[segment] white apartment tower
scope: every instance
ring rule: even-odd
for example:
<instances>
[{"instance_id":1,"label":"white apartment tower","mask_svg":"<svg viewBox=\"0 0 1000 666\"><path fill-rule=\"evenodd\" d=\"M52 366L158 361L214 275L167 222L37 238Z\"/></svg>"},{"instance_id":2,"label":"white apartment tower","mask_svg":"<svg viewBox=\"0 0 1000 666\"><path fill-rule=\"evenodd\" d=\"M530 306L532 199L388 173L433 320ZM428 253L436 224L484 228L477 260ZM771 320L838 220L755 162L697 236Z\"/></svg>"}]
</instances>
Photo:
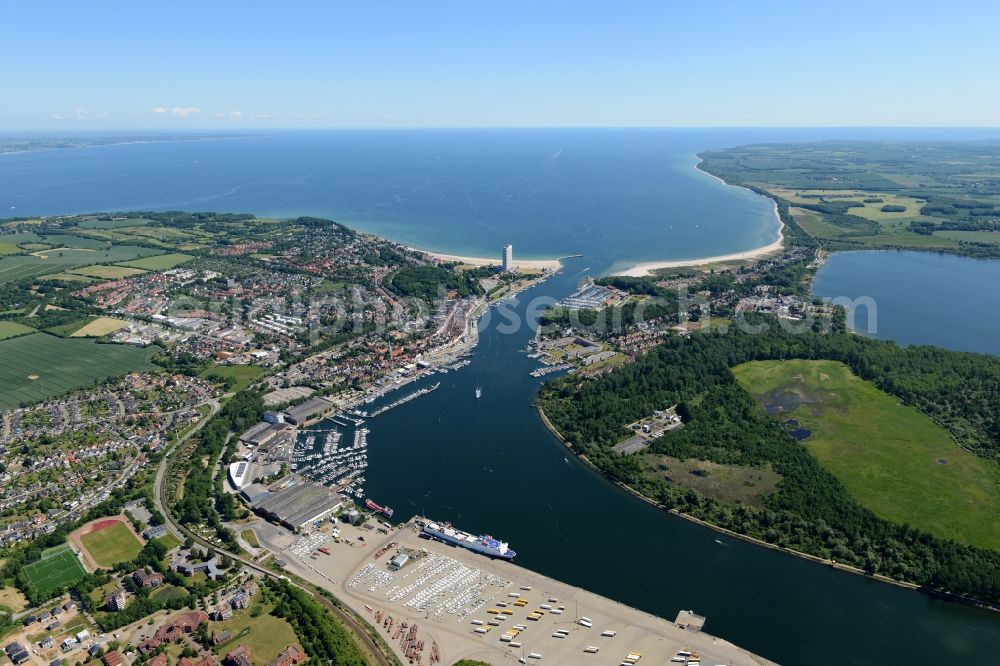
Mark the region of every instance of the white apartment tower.
<instances>
[{"instance_id":1,"label":"white apartment tower","mask_svg":"<svg viewBox=\"0 0 1000 666\"><path fill-rule=\"evenodd\" d=\"M503 247L502 260L502 272L508 272L514 270L512 245L508 244Z\"/></svg>"}]
</instances>

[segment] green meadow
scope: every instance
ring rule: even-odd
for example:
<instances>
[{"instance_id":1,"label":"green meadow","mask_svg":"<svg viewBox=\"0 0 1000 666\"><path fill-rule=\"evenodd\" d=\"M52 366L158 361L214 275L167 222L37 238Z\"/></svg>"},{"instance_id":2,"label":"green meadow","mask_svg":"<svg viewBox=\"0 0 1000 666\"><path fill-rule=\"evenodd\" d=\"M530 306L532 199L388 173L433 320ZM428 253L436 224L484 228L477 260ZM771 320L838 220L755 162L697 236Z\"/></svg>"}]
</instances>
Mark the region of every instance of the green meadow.
<instances>
[{"instance_id":1,"label":"green meadow","mask_svg":"<svg viewBox=\"0 0 1000 666\"><path fill-rule=\"evenodd\" d=\"M813 434L802 442L859 502L882 517L964 543L1000 549L1000 530L996 530L995 517L1000 510L1000 472L996 464L978 457L957 445L946 431L929 418L854 375L846 366L834 361L793 360L752 362L732 369L739 381L759 402L783 420L793 418Z\"/></svg>"}]
</instances>

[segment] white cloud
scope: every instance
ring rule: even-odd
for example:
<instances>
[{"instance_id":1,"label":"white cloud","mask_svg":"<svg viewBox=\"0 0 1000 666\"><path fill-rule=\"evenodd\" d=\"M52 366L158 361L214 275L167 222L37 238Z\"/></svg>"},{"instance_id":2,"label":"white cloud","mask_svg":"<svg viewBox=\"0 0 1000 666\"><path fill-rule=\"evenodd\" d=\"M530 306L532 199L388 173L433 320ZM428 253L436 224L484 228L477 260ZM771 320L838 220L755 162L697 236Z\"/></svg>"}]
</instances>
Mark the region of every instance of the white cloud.
<instances>
[{"instance_id":1,"label":"white cloud","mask_svg":"<svg viewBox=\"0 0 1000 666\"><path fill-rule=\"evenodd\" d=\"M164 114L168 113L166 108L161 106L162 107L156 107L152 109L153 113L158 114Z\"/></svg>"},{"instance_id":2,"label":"white cloud","mask_svg":"<svg viewBox=\"0 0 1000 666\"><path fill-rule=\"evenodd\" d=\"M215 118L220 118L239 119L243 117L243 112L236 110L231 110L231 111L223 113L222 112L213 114Z\"/></svg>"},{"instance_id":3,"label":"white cloud","mask_svg":"<svg viewBox=\"0 0 1000 666\"><path fill-rule=\"evenodd\" d=\"M201 109L194 107L174 107L170 110L172 114L182 118L187 118L201 113Z\"/></svg>"},{"instance_id":4,"label":"white cloud","mask_svg":"<svg viewBox=\"0 0 1000 666\"><path fill-rule=\"evenodd\" d=\"M62 112L51 114L51 118L59 120L65 120L70 119L81 120L86 119L89 115L88 109L83 108L77 108L70 112Z\"/></svg>"}]
</instances>

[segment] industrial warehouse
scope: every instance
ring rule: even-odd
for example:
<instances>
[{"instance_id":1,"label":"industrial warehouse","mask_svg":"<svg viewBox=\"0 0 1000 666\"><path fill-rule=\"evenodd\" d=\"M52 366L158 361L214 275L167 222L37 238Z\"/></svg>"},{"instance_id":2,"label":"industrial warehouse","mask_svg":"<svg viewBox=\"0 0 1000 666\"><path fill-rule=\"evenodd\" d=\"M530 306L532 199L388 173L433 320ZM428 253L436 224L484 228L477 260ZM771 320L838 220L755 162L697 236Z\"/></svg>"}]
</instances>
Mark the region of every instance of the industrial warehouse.
<instances>
[{"instance_id":1,"label":"industrial warehouse","mask_svg":"<svg viewBox=\"0 0 1000 666\"><path fill-rule=\"evenodd\" d=\"M240 492L250 504L254 511L268 519L278 522L288 528L296 531L313 522L324 519L345 505L345 498L337 493L322 485L302 479L297 478L289 485L287 481L275 490L270 490L259 484L251 484Z\"/></svg>"}]
</instances>

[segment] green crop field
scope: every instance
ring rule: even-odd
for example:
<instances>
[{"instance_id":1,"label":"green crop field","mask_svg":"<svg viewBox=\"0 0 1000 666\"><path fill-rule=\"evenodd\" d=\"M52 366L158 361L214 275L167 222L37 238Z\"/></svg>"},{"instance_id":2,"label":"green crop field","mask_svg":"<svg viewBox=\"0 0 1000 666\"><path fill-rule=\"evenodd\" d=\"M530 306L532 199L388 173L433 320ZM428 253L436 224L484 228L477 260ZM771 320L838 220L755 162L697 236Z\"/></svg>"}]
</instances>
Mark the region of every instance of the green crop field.
<instances>
[{"instance_id":1,"label":"green crop field","mask_svg":"<svg viewBox=\"0 0 1000 666\"><path fill-rule=\"evenodd\" d=\"M0 255L11 254L15 254L21 251L22 249L11 243L0 241ZM0 236L0 240L4 237Z\"/></svg>"},{"instance_id":2,"label":"green crop field","mask_svg":"<svg viewBox=\"0 0 1000 666\"><path fill-rule=\"evenodd\" d=\"M45 551L40 560L23 567L23 571L30 585L40 596L47 597L56 589L69 587L83 578L86 572L77 557L72 551L68 545L62 545Z\"/></svg>"},{"instance_id":3,"label":"green crop field","mask_svg":"<svg viewBox=\"0 0 1000 666\"><path fill-rule=\"evenodd\" d=\"M1000 232L982 231L973 231L948 230L944 231L936 231L933 235L951 239L956 241L991 244L1000 244Z\"/></svg>"},{"instance_id":4,"label":"green crop field","mask_svg":"<svg viewBox=\"0 0 1000 666\"><path fill-rule=\"evenodd\" d=\"M129 218L120 220L104 220L96 219L84 220L78 223L79 227L87 229L116 229L126 227L131 227L142 226L147 224L151 221L144 218Z\"/></svg>"},{"instance_id":5,"label":"green crop field","mask_svg":"<svg viewBox=\"0 0 1000 666\"><path fill-rule=\"evenodd\" d=\"M108 280L115 280L142 274L146 271L134 268L119 266L91 265L86 267L71 269L69 273Z\"/></svg>"},{"instance_id":6,"label":"green crop field","mask_svg":"<svg viewBox=\"0 0 1000 666\"><path fill-rule=\"evenodd\" d=\"M160 349L154 346L144 349L112 344L100 344L88 339L64 339L42 333L36 333L7 340L0 341L0 400L0 410L13 408L24 402L35 402L56 396L114 376L119 376L132 371L153 369L149 359Z\"/></svg>"},{"instance_id":7,"label":"green crop field","mask_svg":"<svg viewBox=\"0 0 1000 666\"><path fill-rule=\"evenodd\" d=\"M767 409L782 419L794 418L813 434L802 442L860 503L884 518L916 527L934 534L981 547L1000 548L1000 532L995 527L995 517L1000 509L1000 470L996 464L976 456L957 445L946 431L926 416L852 374L848 368L838 362L797 360L752 362L733 368L738 381Z\"/></svg>"},{"instance_id":8,"label":"green crop field","mask_svg":"<svg viewBox=\"0 0 1000 666\"><path fill-rule=\"evenodd\" d=\"M80 537L83 545L96 563L103 567L111 567L120 562L128 562L133 560L137 557L143 546L125 524L118 522L96 531L84 534Z\"/></svg>"},{"instance_id":9,"label":"green crop field","mask_svg":"<svg viewBox=\"0 0 1000 666\"><path fill-rule=\"evenodd\" d=\"M3 340L12 338L27 334L35 331L35 329L19 323L6 321L0 321L0 340Z\"/></svg>"},{"instance_id":10,"label":"green crop field","mask_svg":"<svg viewBox=\"0 0 1000 666\"><path fill-rule=\"evenodd\" d=\"M162 251L138 246L108 246L95 249L83 248L57 248L39 251L30 255L17 255L0 258L0 285L27 278L56 273L65 273L78 268L99 264L117 263L158 254Z\"/></svg>"},{"instance_id":11,"label":"green crop field","mask_svg":"<svg viewBox=\"0 0 1000 666\"><path fill-rule=\"evenodd\" d=\"M131 261L119 262L119 265L134 268L152 271L156 271L167 270L188 262L195 258L191 255L176 253L170 253Z\"/></svg>"}]
</instances>

